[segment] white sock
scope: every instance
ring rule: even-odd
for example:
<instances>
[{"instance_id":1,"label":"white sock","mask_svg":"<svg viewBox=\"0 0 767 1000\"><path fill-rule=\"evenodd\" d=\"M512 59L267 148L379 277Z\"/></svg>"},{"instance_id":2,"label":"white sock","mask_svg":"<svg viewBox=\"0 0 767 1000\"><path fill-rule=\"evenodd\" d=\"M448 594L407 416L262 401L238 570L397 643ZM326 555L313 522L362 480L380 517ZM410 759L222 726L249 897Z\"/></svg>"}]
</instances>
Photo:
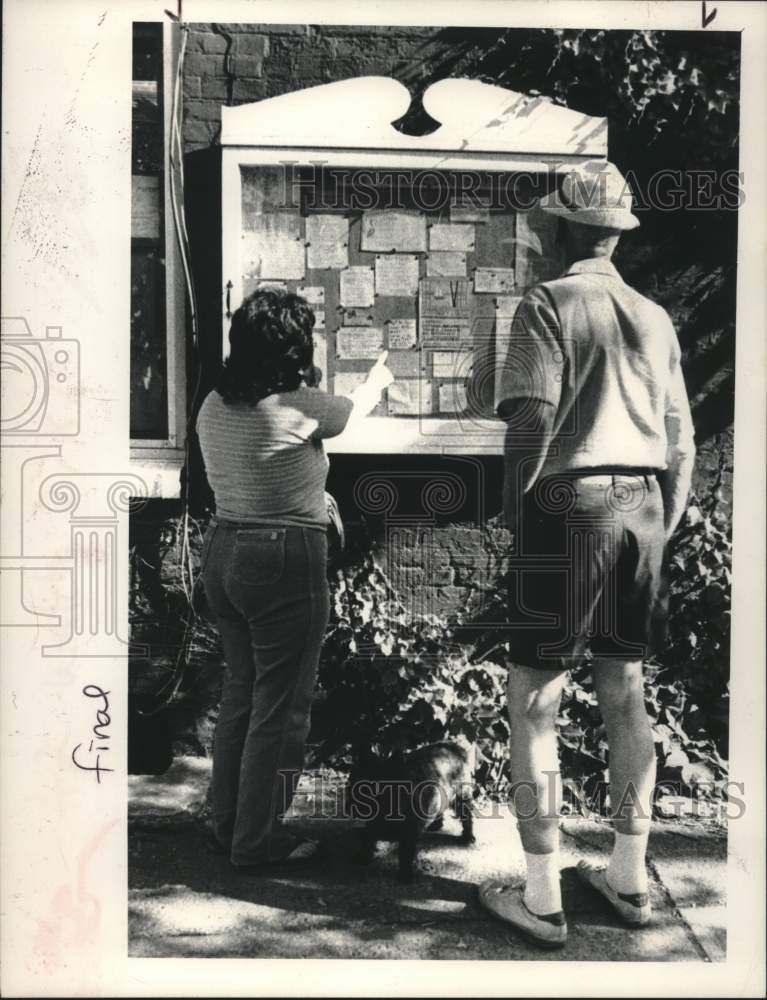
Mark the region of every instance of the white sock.
<instances>
[{"instance_id":1,"label":"white sock","mask_svg":"<svg viewBox=\"0 0 767 1000\"><path fill-rule=\"evenodd\" d=\"M648 883L645 859L649 832L639 834L622 834L616 831L614 847L606 873L607 880L611 888L620 893L643 893L647 891Z\"/></svg>"},{"instance_id":2,"label":"white sock","mask_svg":"<svg viewBox=\"0 0 767 1000\"><path fill-rule=\"evenodd\" d=\"M540 854L525 852L527 868L527 879L523 899L529 910L538 915L545 915L561 911L562 907L559 860L559 852L555 851L550 853Z\"/></svg>"}]
</instances>

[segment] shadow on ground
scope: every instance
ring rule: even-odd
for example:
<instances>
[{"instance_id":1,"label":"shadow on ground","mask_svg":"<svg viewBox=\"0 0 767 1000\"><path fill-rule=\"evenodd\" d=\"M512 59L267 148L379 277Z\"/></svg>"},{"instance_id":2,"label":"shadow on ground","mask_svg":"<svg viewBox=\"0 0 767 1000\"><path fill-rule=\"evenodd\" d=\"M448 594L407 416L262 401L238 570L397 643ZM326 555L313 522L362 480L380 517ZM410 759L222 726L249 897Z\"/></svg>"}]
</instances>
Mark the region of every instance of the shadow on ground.
<instances>
[{"instance_id":1,"label":"shadow on ground","mask_svg":"<svg viewBox=\"0 0 767 1000\"><path fill-rule=\"evenodd\" d=\"M726 841L721 830L701 824L666 822L657 825L651 843L653 925L635 932L620 926L605 902L578 882L572 869L578 859L599 860L609 848L610 833L605 824L576 818L562 821L563 900L569 923L569 940L562 952L542 952L519 939L510 928L487 915L477 902L476 884L495 877L522 878L522 854L513 820L505 813L476 819L477 846L468 849L458 842L459 824L448 820L445 831L424 837L416 882L404 886L396 878L396 849L384 844L369 868L351 863L356 834L350 822L334 818L326 784L318 794L311 774L303 779L289 823L324 842L324 861L305 871L268 876L244 876L231 868L227 858L207 853L202 834L207 768L203 761L177 761L167 776L131 778L131 817L129 851L130 911L130 955L148 957L203 957L550 960L720 960L724 958Z\"/></svg>"}]
</instances>

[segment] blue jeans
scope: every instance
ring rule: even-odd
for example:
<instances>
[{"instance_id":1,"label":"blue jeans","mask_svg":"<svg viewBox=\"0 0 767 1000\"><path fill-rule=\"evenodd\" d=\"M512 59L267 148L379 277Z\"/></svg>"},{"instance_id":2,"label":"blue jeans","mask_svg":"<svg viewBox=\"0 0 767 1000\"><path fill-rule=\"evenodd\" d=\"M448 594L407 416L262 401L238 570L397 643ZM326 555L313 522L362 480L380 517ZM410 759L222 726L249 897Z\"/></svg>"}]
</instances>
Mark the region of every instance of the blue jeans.
<instances>
[{"instance_id":1,"label":"blue jeans","mask_svg":"<svg viewBox=\"0 0 767 1000\"><path fill-rule=\"evenodd\" d=\"M204 538L202 568L205 591L221 636L227 666L214 742L211 792L214 836L224 845L231 844L231 860L234 865L255 864L279 858L289 851L291 839L278 822L290 805L303 765L317 665L329 614L329 595L326 576L327 538L325 530L284 525L256 526L213 519Z\"/></svg>"}]
</instances>

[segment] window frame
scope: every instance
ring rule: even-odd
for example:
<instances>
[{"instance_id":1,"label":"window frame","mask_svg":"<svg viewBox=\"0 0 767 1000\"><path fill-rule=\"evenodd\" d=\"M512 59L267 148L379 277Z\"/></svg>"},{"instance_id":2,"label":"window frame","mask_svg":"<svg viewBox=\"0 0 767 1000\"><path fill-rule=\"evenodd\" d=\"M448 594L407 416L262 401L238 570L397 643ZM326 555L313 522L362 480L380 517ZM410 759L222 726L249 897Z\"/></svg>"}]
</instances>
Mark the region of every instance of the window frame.
<instances>
[{"instance_id":1,"label":"window frame","mask_svg":"<svg viewBox=\"0 0 767 1000\"><path fill-rule=\"evenodd\" d=\"M165 324L167 417L168 435L164 438L130 438L130 468L143 477L153 496L179 497L178 475L184 463L187 426L186 349L186 294L182 263L173 218L170 153L175 69L180 47L180 34L177 26L166 22L163 26L162 39L163 77L163 166L162 205L164 236L165 278Z\"/></svg>"}]
</instances>

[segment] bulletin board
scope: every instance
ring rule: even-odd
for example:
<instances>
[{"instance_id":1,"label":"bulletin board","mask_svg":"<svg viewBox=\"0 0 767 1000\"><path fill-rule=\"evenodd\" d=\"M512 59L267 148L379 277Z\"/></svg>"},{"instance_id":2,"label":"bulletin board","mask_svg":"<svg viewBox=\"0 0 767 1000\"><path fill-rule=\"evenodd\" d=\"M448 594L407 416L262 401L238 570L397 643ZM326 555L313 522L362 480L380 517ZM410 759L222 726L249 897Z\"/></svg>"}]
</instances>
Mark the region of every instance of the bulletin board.
<instances>
[{"instance_id":1,"label":"bulletin board","mask_svg":"<svg viewBox=\"0 0 767 1000\"><path fill-rule=\"evenodd\" d=\"M426 135L407 135L393 125L408 110L412 97L399 82L381 77L365 77L315 87L249 105L222 108L222 288L224 352L232 313L245 295L260 287L276 287L304 296L315 313L315 363L323 372L322 386L335 395L349 395L362 381L382 349L395 378L370 418L327 443L329 451L370 452L501 453L505 426L495 415L497 372L506 353L513 314L526 289L561 272L555 219L530 206L556 186L558 173L607 156L606 121L474 80L445 80L431 86L422 97L423 107L440 126Z\"/></svg>"},{"instance_id":2,"label":"bulletin board","mask_svg":"<svg viewBox=\"0 0 767 1000\"><path fill-rule=\"evenodd\" d=\"M241 166L241 280L243 297L260 287L272 287L302 295L315 313L315 363L323 372L323 386L336 395L347 395L358 386L381 351L388 350L388 365L396 377L373 415L401 418L493 418L495 374L506 343L500 332L508 326L532 272L529 257L534 257L536 281L560 272L554 220L542 213L522 212L505 197L501 206L491 204L499 192L515 190L521 205L535 200L517 189L508 175L498 174L467 198L459 197L462 175L456 172L422 174L404 171L366 173L363 192L357 191L358 174L353 168L306 171L297 187L301 197L286 209L285 177L281 167ZM356 207L359 201L385 207Z\"/></svg>"}]
</instances>

